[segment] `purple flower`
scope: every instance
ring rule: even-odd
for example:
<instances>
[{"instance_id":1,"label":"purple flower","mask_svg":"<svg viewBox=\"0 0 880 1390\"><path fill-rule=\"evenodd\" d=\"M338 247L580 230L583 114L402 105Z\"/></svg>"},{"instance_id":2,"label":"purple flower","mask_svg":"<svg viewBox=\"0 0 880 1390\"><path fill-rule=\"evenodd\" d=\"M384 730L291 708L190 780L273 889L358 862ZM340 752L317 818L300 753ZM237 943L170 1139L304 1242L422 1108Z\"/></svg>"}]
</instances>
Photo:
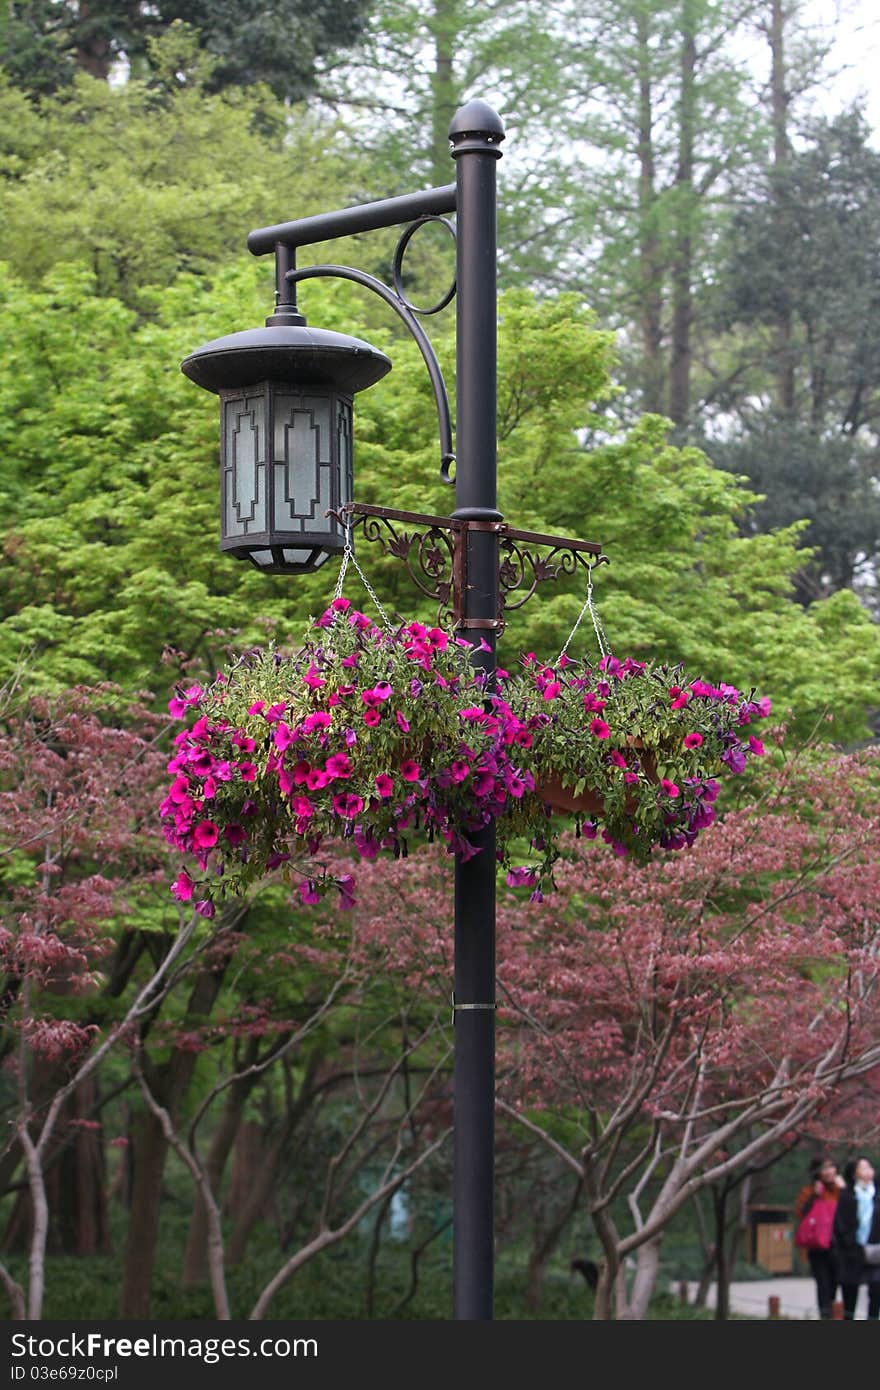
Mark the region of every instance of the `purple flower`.
<instances>
[{"instance_id":1,"label":"purple flower","mask_svg":"<svg viewBox=\"0 0 880 1390\"><path fill-rule=\"evenodd\" d=\"M720 759L729 767L732 773L737 774L742 773L746 764L746 758L741 746L737 744L723 751Z\"/></svg>"},{"instance_id":2,"label":"purple flower","mask_svg":"<svg viewBox=\"0 0 880 1390\"><path fill-rule=\"evenodd\" d=\"M213 902L209 899L203 899L194 903L194 907L195 911L204 917L210 919L214 917L216 910Z\"/></svg>"},{"instance_id":3,"label":"purple flower","mask_svg":"<svg viewBox=\"0 0 880 1390\"><path fill-rule=\"evenodd\" d=\"M320 896L313 880L304 880L299 884L299 889L302 905L312 905L317 904L320 900Z\"/></svg>"},{"instance_id":4,"label":"purple flower","mask_svg":"<svg viewBox=\"0 0 880 1390\"><path fill-rule=\"evenodd\" d=\"M530 887L536 885L537 879L534 870L527 866L510 869L507 873L506 878L507 885L513 887L528 886Z\"/></svg>"},{"instance_id":5,"label":"purple flower","mask_svg":"<svg viewBox=\"0 0 880 1390\"><path fill-rule=\"evenodd\" d=\"M354 883L354 878L350 875L343 875L337 880L336 885L340 894L340 900L339 905L341 910L349 910L355 906L356 901L353 895Z\"/></svg>"}]
</instances>

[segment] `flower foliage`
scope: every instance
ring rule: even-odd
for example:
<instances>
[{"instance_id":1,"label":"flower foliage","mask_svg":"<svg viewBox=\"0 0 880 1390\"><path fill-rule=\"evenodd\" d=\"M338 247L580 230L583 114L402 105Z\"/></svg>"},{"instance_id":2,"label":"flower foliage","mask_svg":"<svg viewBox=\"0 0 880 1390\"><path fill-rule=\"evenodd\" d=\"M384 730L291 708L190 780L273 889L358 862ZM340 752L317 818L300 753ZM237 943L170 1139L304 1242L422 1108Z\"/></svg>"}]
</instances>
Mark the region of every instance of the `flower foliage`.
<instances>
[{"instance_id":1,"label":"flower foliage","mask_svg":"<svg viewBox=\"0 0 880 1390\"><path fill-rule=\"evenodd\" d=\"M174 779L160 809L168 841L196 858L200 874L181 873L171 891L210 917L216 897L240 891L267 871L284 864L287 875L299 869L302 902L315 902L335 883L345 906L352 902L352 876L327 873L321 860L328 842L343 840L360 857L370 860L382 852L405 856L411 835L443 838L450 851L467 856L477 851L469 838L498 816L507 798L527 789L507 755L502 719L486 706L483 675L470 662L471 644L415 622L385 631L339 596L311 627L301 648L289 657L273 651L252 654L207 689L194 686L169 703L172 715L194 720L178 737L169 769Z\"/></svg>"},{"instance_id":2,"label":"flower foliage","mask_svg":"<svg viewBox=\"0 0 880 1390\"><path fill-rule=\"evenodd\" d=\"M603 656L594 670L588 662L576 663L563 654L554 668L542 665L532 653L524 659L522 673L503 681L504 701L520 730L522 770L532 774L537 791L513 809L509 835L517 825L544 854L542 869L545 875L558 855L557 836L547 818L551 784L559 784L575 799L589 793L589 808L578 812L582 834L593 839L598 833L618 853L646 863L655 847L676 851L692 844L699 832L714 821L719 776L742 773L750 757L765 752L750 726L770 713L770 699L743 694L733 686L689 678L681 668ZM535 872L527 867L508 874L510 884L535 882Z\"/></svg>"}]
</instances>

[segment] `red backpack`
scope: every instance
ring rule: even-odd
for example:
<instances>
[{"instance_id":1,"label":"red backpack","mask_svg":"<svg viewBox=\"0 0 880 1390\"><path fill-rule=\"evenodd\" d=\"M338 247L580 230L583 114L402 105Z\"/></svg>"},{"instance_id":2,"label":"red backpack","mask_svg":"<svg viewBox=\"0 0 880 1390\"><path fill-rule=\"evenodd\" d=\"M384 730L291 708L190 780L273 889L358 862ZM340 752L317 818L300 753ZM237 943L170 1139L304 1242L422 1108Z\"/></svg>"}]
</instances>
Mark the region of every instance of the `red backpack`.
<instances>
[{"instance_id":1,"label":"red backpack","mask_svg":"<svg viewBox=\"0 0 880 1390\"><path fill-rule=\"evenodd\" d=\"M820 1249L828 1250L831 1244L836 1203L822 1197L814 1200L806 1214L801 1219L795 1232L795 1245L803 1250Z\"/></svg>"}]
</instances>

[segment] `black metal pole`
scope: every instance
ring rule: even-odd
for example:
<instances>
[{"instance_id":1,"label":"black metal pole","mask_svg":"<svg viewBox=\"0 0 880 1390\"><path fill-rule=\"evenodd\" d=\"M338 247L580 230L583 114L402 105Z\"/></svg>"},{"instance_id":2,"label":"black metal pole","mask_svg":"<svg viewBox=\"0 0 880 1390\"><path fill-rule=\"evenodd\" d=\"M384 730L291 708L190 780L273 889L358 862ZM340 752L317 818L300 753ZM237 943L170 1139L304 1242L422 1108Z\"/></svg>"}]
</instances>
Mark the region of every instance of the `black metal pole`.
<instances>
[{"instance_id":1,"label":"black metal pole","mask_svg":"<svg viewBox=\"0 0 880 1390\"><path fill-rule=\"evenodd\" d=\"M467 589L463 597L464 635L485 638L488 649L477 658L484 669L494 673L498 588L498 534L492 525L502 520L496 508L496 382L497 363L496 214L496 166L505 129L495 110L477 99L457 111L449 130L457 176L456 510L453 516L484 524L486 529L468 529ZM455 865L453 1270L453 1317L464 1321L493 1319L494 1232L495 980L495 826L477 836L480 853L464 862L459 855Z\"/></svg>"}]
</instances>

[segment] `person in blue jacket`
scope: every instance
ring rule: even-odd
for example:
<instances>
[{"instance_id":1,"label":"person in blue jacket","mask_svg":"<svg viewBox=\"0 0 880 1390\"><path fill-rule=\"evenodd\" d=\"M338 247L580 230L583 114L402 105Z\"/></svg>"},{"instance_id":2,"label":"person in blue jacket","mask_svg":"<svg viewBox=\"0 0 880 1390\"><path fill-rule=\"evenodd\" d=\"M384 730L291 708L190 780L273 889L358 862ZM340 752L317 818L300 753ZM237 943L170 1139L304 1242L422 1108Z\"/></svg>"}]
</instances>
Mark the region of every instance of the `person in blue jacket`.
<instances>
[{"instance_id":1,"label":"person in blue jacket","mask_svg":"<svg viewBox=\"0 0 880 1390\"><path fill-rule=\"evenodd\" d=\"M865 1245L880 1245L880 1197L875 1186L873 1165L864 1155L848 1161L844 1168L845 1185L838 1199L834 1222L832 1247L843 1298L845 1320L853 1320L860 1284L868 1284L868 1319L880 1318L880 1264L869 1264L865 1254Z\"/></svg>"}]
</instances>

